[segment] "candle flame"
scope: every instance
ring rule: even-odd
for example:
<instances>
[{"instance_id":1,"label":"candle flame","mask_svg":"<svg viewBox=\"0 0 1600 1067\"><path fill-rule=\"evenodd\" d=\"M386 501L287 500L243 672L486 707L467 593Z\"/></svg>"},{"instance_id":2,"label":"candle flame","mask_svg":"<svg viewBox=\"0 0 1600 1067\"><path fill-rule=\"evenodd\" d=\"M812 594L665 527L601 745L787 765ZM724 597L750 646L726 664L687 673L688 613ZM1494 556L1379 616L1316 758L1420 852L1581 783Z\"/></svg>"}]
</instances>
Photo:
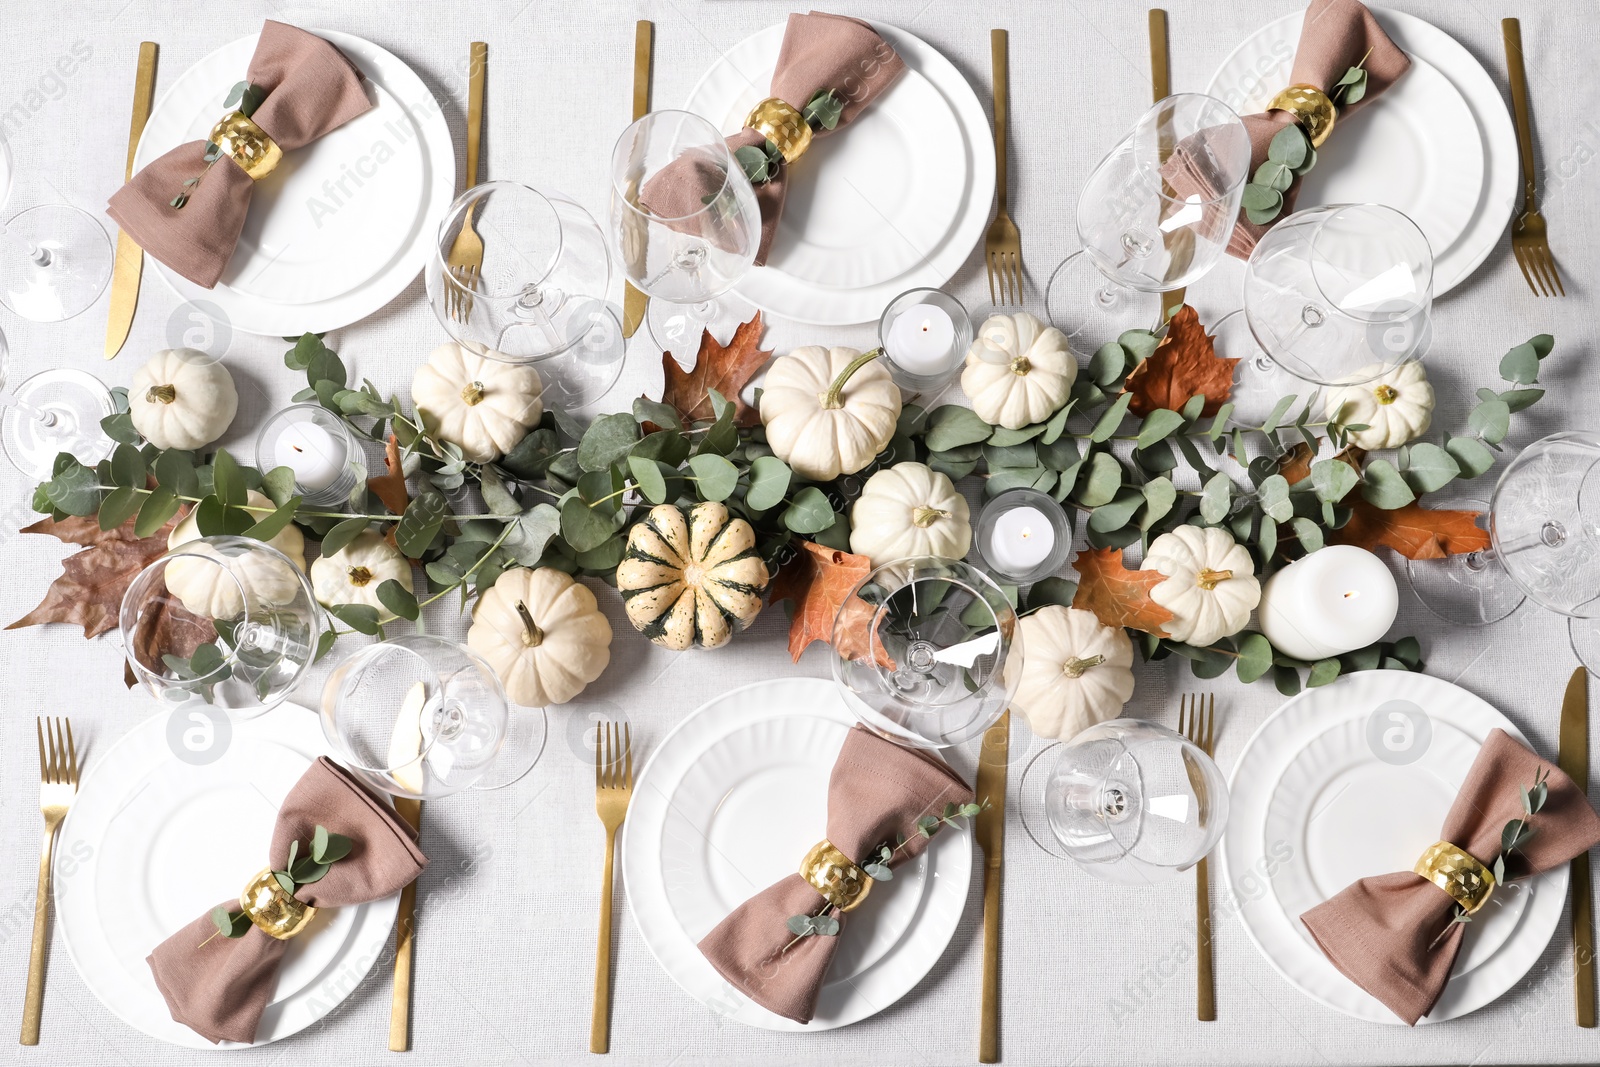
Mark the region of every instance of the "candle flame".
<instances>
[{"instance_id":1,"label":"candle flame","mask_svg":"<svg viewBox=\"0 0 1600 1067\"><path fill-rule=\"evenodd\" d=\"M1021 536L1023 540L1029 539L1032 535L1031 527L1024 527L1021 531Z\"/></svg>"},{"instance_id":2,"label":"candle flame","mask_svg":"<svg viewBox=\"0 0 1600 1067\"><path fill-rule=\"evenodd\" d=\"M1351 590L1353 591L1348 591L1343 594L1343 599L1351 599L1359 596L1358 591Z\"/></svg>"}]
</instances>

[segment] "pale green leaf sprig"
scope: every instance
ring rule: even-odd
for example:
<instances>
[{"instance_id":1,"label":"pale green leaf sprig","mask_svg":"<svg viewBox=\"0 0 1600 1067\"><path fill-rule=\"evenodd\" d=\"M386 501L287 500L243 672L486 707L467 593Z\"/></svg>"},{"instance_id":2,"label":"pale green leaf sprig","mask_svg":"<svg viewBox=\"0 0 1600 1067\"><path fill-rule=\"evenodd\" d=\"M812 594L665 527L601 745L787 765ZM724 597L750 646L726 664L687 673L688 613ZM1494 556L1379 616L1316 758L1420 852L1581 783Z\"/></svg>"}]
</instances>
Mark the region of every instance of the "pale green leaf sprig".
<instances>
[{"instance_id":1,"label":"pale green leaf sprig","mask_svg":"<svg viewBox=\"0 0 1600 1067\"><path fill-rule=\"evenodd\" d=\"M783 157L777 145L768 138L759 145L744 145L734 151L734 156L751 185L761 185L778 176L783 163ZM801 110L802 117L813 132L836 129L845 103L842 96L833 88L824 88L815 92ZM713 193L702 199L706 203L711 203L719 194Z\"/></svg>"},{"instance_id":2,"label":"pale green leaf sprig","mask_svg":"<svg viewBox=\"0 0 1600 1067\"><path fill-rule=\"evenodd\" d=\"M348 837L328 831L324 825L316 824L308 854L300 857L298 839L291 841L284 869L271 872L283 892L293 898L298 887L315 883L324 877L333 864L347 857L353 849L353 842ZM246 912L230 912L226 905L219 905L209 915L219 934L230 939L242 938L253 924Z\"/></svg>"},{"instance_id":3,"label":"pale green leaf sprig","mask_svg":"<svg viewBox=\"0 0 1600 1067\"><path fill-rule=\"evenodd\" d=\"M1508 821L1502 829L1500 850L1490 865L1496 886L1505 885L1508 860L1535 835L1536 829L1532 824L1533 816L1540 812L1548 799L1548 780L1551 769L1542 766L1537 770L1533 786L1520 786L1519 790L1523 814L1519 817ZM1450 922L1440 932L1429 946L1435 947L1455 925L1471 922L1472 918L1464 906L1458 904Z\"/></svg>"},{"instance_id":4,"label":"pale green leaf sprig","mask_svg":"<svg viewBox=\"0 0 1600 1067\"><path fill-rule=\"evenodd\" d=\"M224 101L223 108L235 108L247 118L252 117L269 92L261 86L245 81L240 81L233 86ZM179 210L185 206L205 175L223 154L220 146L208 140L205 144L202 157L205 168L200 174L187 179L183 182L181 191L169 201L169 206Z\"/></svg>"},{"instance_id":5,"label":"pale green leaf sprig","mask_svg":"<svg viewBox=\"0 0 1600 1067\"><path fill-rule=\"evenodd\" d=\"M1242 206L1249 221L1257 225L1267 225L1277 218L1284 206L1283 196L1296 178L1305 175L1317 164L1317 152L1305 130L1297 124L1292 124L1277 133L1269 144L1268 157L1258 168L1243 193ZM1338 108L1353 105L1364 97L1367 86L1367 72L1364 67L1367 56L1357 64L1347 69L1333 88L1329 98Z\"/></svg>"}]
</instances>

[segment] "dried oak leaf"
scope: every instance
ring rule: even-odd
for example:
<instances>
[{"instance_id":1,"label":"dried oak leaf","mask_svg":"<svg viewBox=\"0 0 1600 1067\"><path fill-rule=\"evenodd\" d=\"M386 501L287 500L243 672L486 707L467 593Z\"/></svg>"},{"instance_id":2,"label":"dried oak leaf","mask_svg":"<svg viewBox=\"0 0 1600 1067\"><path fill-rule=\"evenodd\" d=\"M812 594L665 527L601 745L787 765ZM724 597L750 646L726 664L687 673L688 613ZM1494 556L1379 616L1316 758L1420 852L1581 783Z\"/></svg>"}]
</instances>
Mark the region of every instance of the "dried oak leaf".
<instances>
[{"instance_id":1,"label":"dried oak leaf","mask_svg":"<svg viewBox=\"0 0 1600 1067\"><path fill-rule=\"evenodd\" d=\"M1194 396L1203 395L1207 398L1202 414L1213 416L1230 396L1237 358L1229 359L1215 356L1213 338L1207 335L1193 306L1184 305L1172 318L1165 337L1152 354L1130 372L1125 380L1125 390L1133 394L1129 409L1134 415L1143 416L1158 408L1180 411Z\"/></svg>"},{"instance_id":2,"label":"dried oak leaf","mask_svg":"<svg viewBox=\"0 0 1600 1067\"><path fill-rule=\"evenodd\" d=\"M398 516L403 515L410 501L398 441L391 432L386 442L385 459L386 473L368 479L368 486L390 512Z\"/></svg>"},{"instance_id":3,"label":"dried oak leaf","mask_svg":"<svg viewBox=\"0 0 1600 1067\"><path fill-rule=\"evenodd\" d=\"M1437 559L1487 549L1491 543L1489 534L1475 523L1482 513L1468 510L1428 509L1414 502L1398 509L1388 510L1380 509L1357 497L1354 503L1350 520L1333 534L1333 543L1353 545L1372 550L1383 544L1411 560Z\"/></svg>"},{"instance_id":4,"label":"dried oak leaf","mask_svg":"<svg viewBox=\"0 0 1600 1067\"><path fill-rule=\"evenodd\" d=\"M766 364L773 352L758 348L764 327L761 313L757 312L751 319L737 327L727 347L719 344L708 329L703 331L700 346L693 369L684 372L670 352L663 353L664 387L662 401L675 409L686 423L715 417L709 391L714 389L725 398L736 403L735 421L742 426L752 426L759 422L759 413L740 398L740 393L753 376Z\"/></svg>"},{"instance_id":5,"label":"dried oak leaf","mask_svg":"<svg viewBox=\"0 0 1600 1067\"><path fill-rule=\"evenodd\" d=\"M1152 599L1149 592L1167 578L1157 570L1129 570L1124 567L1122 550L1116 548L1086 549L1078 554L1073 567L1081 576L1072 607L1092 612L1106 626L1131 628L1159 636L1167 636L1162 626L1174 618L1173 614Z\"/></svg>"},{"instance_id":6,"label":"dried oak leaf","mask_svg":"<svg viewBox=\"0 0 1600 1067\"><path fill-rule=\"evenodd\" d=\"M23 533L49 534L64 542L84 547L63 561L63 573L51 585L43 600L28 614L5 628L12 629L48 623L69 623L81 626L88 639L117 628L122 597L142 568L165 554L170 531L181 518L181 513L155 534L141 539L133 533L134 518L112 530L102 532L95 517L69 517L58 522L48 517L23 529Z\"/></svg>"},{"instance_id":7,"label":"dried oak leaf","mask_svg":"<svg viewBox=\"0 0 1600 1067\"><path fill-rule=\"evenodd\" d=\"M836 650L843 656L854 659L866 655L870 644L870 629L873 612L869 605L851 594L855 586L872 570L868 557L847 553L805 540L793 559L779 569L771 584L771 604L787 599L794 601L795 610L791 624L788 649L794 661L798 661L805 649L816 640L831 645L835 621L847 599L853 601L848 608L851 625L846 631L846 644ZM878 649L879 662L892 667L880 645Z\"/></svg>"}]
</instances>

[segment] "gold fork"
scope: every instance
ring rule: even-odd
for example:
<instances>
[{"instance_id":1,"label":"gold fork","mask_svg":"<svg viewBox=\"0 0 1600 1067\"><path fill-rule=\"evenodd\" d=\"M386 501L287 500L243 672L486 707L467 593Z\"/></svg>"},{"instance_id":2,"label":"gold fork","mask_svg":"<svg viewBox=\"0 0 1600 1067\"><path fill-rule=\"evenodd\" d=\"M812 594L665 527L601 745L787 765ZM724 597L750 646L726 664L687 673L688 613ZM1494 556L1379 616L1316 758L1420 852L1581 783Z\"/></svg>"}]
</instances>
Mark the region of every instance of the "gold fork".
<instances>
[{"instance_id":1,"label":"gold fork","mask_svg":"<svg viewBox=\"0 0 1600 1067\"><path fill-rule=\"evenodd\" d=\"M470 316L473 304L472 294L475 290L482 266L484 250L482 240L474 229L473 218L476 204L474 201L463 214L461 226L447 257L447 268L456 285L447 285L445 296L447 314L456 322L463 322ZM480 153L482 118L487 56L486 42L473 42L470 47L469 90L467 133L466 189L470 191L477 183Z\"/></svg>"},{"instance_id":2,"label":"gold fork","mask_svg":"<svg viewBox=\"0 0 1600 1067\"><path fill-rule=\"evenodd\" d=\"M41 786L40 805L45 824L39 871L27 984L20 1042L24 1045L38 1045L44 985L51 868L54 837L74 798L78 781L78 768L70 722L64 718L48 719L36 718L40 759Z\"/></svg>"},{"instance_id":3,"label":"gold fork","mask_svg":"<svg viewBox=\"0 0 1600 1067\"><path fill-rule=\"evenodd\" d=\"M1527 84L1519 19L1507 18L1502 21L1503 34L1517 135L1520 161L1525 185L1524 211L1512 223L1512 243L1514 256L1527 282L1536 295L1547 296L1566 295L1548 243L1546 223L1537 208L1537 185Z\"/></svg>"},{"instance_id":4,"label":"gold fork","mask_svg":"<svg viewBox=\"0 0 1600 1067\"><path fill-rule=\"evenodd\" d=\"M1008 214L1007 205L1008 49L1008 35L1005 29L992 29L991 36L993 83L997 213L985 234L985 249L991 302L995 304L1021 304L1023 281L1019 230Z\"/></svg>"},{"instance_id":5,"label":"gold fork","mask_svg":"<svg viewBox=\"0 0 1600 1067\"><path fill-rule=\"evenodd\" d=\"M1208 860L1202 857L1196 865L1197 975L1197 1020L1202 1021L1216 1021L1212 951L1212 916L1209 892ZM1190 694L1180 698L1179 732L1209 757L1213 755L1215 716L1215 695L1205 696ZM1198 777L1197 768L1192 768L1192 778Z\"/></svg>"},{"instance_id":6,"label":"gold fork","mask_svg":"<svg viewBox=\"0 0 1600 1067\"><path fill-rule=\"evenodd\" d=\"M596 745L596 809L606 831L606 845L595 978L591 1035L591 1053L607 1053L609 1049L609 1010L614 850L616 833L624 821L633 788L633 767L631 749L631 725L602 722L597 726Z\"/></svg>"}]
</instances>

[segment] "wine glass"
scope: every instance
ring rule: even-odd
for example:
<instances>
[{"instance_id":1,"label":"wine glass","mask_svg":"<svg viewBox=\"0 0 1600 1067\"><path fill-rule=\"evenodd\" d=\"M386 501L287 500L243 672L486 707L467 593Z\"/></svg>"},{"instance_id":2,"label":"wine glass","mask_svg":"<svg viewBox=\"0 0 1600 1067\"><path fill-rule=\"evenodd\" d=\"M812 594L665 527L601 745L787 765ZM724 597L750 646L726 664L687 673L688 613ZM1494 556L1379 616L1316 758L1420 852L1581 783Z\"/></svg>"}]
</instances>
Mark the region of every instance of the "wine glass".
<instances>
[{"instance_id":1,"label":"wine glass","mask_svg":"<svg viewBox=\"0 0 1600 1067\"><path fill-rule=\"evenodd\" d=\"M1081 249L1061 262L1052 273L1046 292L1047 315L1079 352L1092 352L1130 327L1147 328L1163 319L1160 295L1184 287L1210 270L1225 251L1237 217L1250 163L1250 138L1239 116L1224 102L1202 94L1176 94L1157 102L1094 169L1080 194L1075 220Z\"/></svg>"},{"instance_id":2,"label":"wine glass","mask_svg":"<svg viewBox=\"0 0 1600 1067\"><path fill-rule=\"evenodd\" d=\"M832 633L833 673L858 719L872 730L896 742L924 748L942 748L961 744L983 733L1005 711L1021 674L1006 678L1006 659L1023 654L1016 614L999 586L979 569L961 561L935 557L913 557L880 566L865 576L839 610Z\"/></svg>"},{"instance_id":3,"label":"wine glass","mask_svg":"<svg viewBox=\"0 0 1600 1067\"><path fill-rule=\"evenodd\" d=\"M199 700L219 708L259 714L281 703L312 661L320 630L320 613L305 575L282 553L264 542L248 537L216 536L185 542L143 569L129 586L120 607L120 629L126 657L134 673L158 700L173 705Z\"/></svg>"},{"instance_id":4,"label":"wine glass","mask_svg":"<svg viewBox=\"0 0 1600 1067\"><path fill-rule=\"evenodd\" d=\"M0 302L15 314L32 321L53 322L72 318L94 304L110 280L114 259L110 239L97 219L86 211L64 204L46 204L24 210L7 221L0 221ZM5 206L13 181L13 163L6 140L0 134L0 207Z\"/></svg>"},{"instance_id":5,"label":"wine glass","mask_svg":"<svg viewBox=\"0 0 1600 1067\"><path fill-rule=\"evenodd\" d=\"M1426 237L1410 218L1392 208L1373 203L1317 206L1288 216L1267 232L1257 244L1247 265L1243 297L1246 318L1266 360L1297 378L1318 385L1356 384L1376 379L1401 364L1422 358L1431 341L1433 255Z\"/></svg>"},{"instance_id":6,"label":"wine glass","mask_svg":"<svg viewBox=\"0 0 1600 1067\"><path fill-rule=\"evenodd\" d=\"M650 298L647 320L656 343L687 365L697 355L703 329L739 321L722 298L752 266L761 241L762 219L755 192L720 132L704 119L685 111L665 110L650 113L627 127L612 152L611 229L627 279Z\"/></svg>"},{"instance_id":7,"label":"wine glass","mask_svg":"<svg viewBox=\"0 0 1600 1067\"><path fill-rule=\"evenodd\" d=\"M10 358L5 335L0 331L0 446L13 466L34 482L47 480L54 474L56 458L62 453L72 454L83 464L91 466L110 455L115 444L100 430L100 421L115 411L114 400L104 384L84 371L62 367L43 371L23 381L13 390L3 389Z\"/></svg>"},{"instance_id":8,"label":"wine glass","mask_svg":"<svg viewBox=\"0 0 1600 1067\"><path fill-rule=\"evenodd\" d=\"M473 187L456 199L442 221L424 274L430 302L445 331L463 347L488 358L532 366L540 373L545 406L565 408L593 403L609 390L622 370L623 341L616 313L607 302L612 269L603 233L586 209L564 194L511 181L491 181ZM477 234L482 246L482 263L475 277L449 264L450 253L464 231Z\"/></svg>"}]
</instances>

